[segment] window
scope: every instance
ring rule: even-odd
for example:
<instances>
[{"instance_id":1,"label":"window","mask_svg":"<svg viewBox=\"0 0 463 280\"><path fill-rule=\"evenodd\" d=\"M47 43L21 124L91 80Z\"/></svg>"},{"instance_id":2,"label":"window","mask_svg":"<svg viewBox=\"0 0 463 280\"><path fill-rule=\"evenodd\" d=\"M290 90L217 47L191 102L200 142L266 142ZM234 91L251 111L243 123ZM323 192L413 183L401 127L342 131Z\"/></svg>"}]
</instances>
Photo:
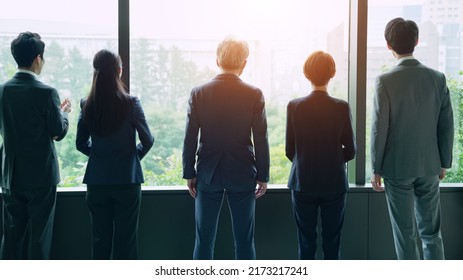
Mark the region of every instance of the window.
<instances>
[{"instance_id":1,"label":"window","mask_svg":"<svg viewBox=\"0 0 463 280\"><path fill-rule=\"evenodd\" d=\"M57 144L62 176L61 186L81 186L87 158L77 152L74 144L79 100L86 96L90 87L92 70L91 61L94 53L104 47L117 51L118 43L130 43L130 60L123 63L130 66L130 92L141 99L147 117L156 139L154 147L143 161L146 185L157 186L183 185L181 157L187 102L191 88L211 79L218 71L215 62L215 51L218 43L227 35L232 34L247 40L252 50L242 79L261 88L265 94L271 152L271 184L286 184L290 165L284 154L286 105L289 100L309 93L311 89L302 72L302 65L308 55L315 50L324 50L333 55L337 65L337 73L329 88L331 95L346 100L348 96L348 35L349 1L341 0L326 1L306 0L173 0L169 1L155 0L108 0L67 2L64 6L60 0L45 0L40 3L40 13L33 9L23 9L29 5L37 5L31 0L4 2L0 14L0 81L5 81L15 73L16 67L10 53L10 42L20 32L28 30L40 33L46 44L45 58L46 64L40 79L59 89L61 98L70 97L74 105L69 133L65 140ZM424 63L445 73L452 93L456 127L454 153L454 165L445 179L449 182L463 182L463 137L458 136L463 118L460 114L462 90L461 30L462 16L457 13L463 4L461 0L432 1L424 0L358 0L360 6L368 3L367 82L366 112L359 112L358 117L366 119L366 135L356 136L366 140L366 147L358 146L359 149L366 149L366 158L358 154L358 160L366 162L366 178L371 177L370 156L370 137L373 84L375 76L396 64L383 39L384 27L389 20L398 16L415 20L420 28L420 42L414 55ZM118 2L130 5L130 23L118 17ZM118 27L130 27L130 39L118 38Z\"/></svg>"},{"instance_id":2,"label":"window","mask_svg":"<svg viewBox=\"0 0 463 280\"><path fill-rule=\"evenodd\" d=\"M85 168L86 158L75 149L76 122L80 111L79 100L87 95L92 81L92 63L93 55L102 48L108 48L117 52L117 28L118 24L116 3L111 0L105 0L93 1L89 0L69 1L64 4L59 0L45 0L38 2L30 0L24 1L8 1L3 3L0 12L0 81L3 82L12 77L16 71L17 67L10 50L10 43L20 32L29 31L39 33L46 45L44 54L45 64L40 79L44 82L57 88L61 99L70 98L73 105L73 112L69 114L70 122L69 132L65 139L56 143L60 164L62 179L60 186L80 186Z\"/></svg>"},{"instance_id":3,"label":"window","mask_svg":"<svg viewBox=\"0 0 463 280\"><path fill-rule=\"evenodd\" d=\"M183 185L181 158L187 103L192 88L213 78L219 72L214 60L217 44L228 35L235 35L248 41L251 53L241 79L262 88L266 101L271 159L271 184L286 184L289 173L290 162L286 159L284 150L286 115L286 105L290 99L307 95L312 90L302 71L303 63L310 53L316 50L323 50L332 54L337 64L337 73L331 84L330 94L347 101L347 37L348 1L341 0L320 2L316 0L238 0L234 1L216 0L188 0L154 1L132 0L130 4L131 62L130 93L139 96L142 101L147 118L156 138L156 142L151 152L143 161L147 185Z\"/></svg>"}]
</instances>

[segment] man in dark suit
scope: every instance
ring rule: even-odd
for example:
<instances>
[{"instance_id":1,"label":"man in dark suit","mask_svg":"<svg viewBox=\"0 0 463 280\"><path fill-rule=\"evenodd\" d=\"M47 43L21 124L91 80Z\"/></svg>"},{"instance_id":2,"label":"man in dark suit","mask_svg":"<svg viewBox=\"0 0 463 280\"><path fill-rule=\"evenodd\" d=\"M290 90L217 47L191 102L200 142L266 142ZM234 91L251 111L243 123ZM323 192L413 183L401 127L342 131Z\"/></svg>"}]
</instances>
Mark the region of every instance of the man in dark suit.
<instances>
[{"instance_id":1,"label":"man in dark suit","mask_svg":"<svg viewBox=\"0 0 463 280\"><path fill-rule=\"evenodd\" d=\"M1 149L1 178L3 201L3 235L1 247L1 259L49 259L50 255L56 196L56 187L60 180L58 162L54 142L64 138L68 130L67 112L71 111L71 103L66 99L61 105L56 89L48 86L39 81L38 77L44 64L44 51L45 45L38 34L29 32L24 32L11 42L11 48L12 54L18 66L18 71L12 79L0 85L0 131L3 138L3 143Z\"/></svg>"},{"instance_id":2,"label":"man in dark suit","mask_svg":"<svg viewBox=\"0 0 463 280\"><path fill-rule=\"evenodd\" d=\"M217 64L222 72L209 82L193 89L190 97L183 151L183 171L190 193L195 199L196 238L193 259L212 259L217 228L218 216L226 193L231 213L235 245L235 259L255 259L254 232L255 200L265 193L269 176L269 151L264 98L261 90L244 82L239 78L246 64L249 50L246 42L229 37L219 44L217 51ZM198 137L200 133L199 146L198 148Z\"/></svg>"},{"instance_id":3,"label":"man in dark suit","mask_svg":"<svg viewBox=\"0 0 463 280\"><path fill-rule=\"evenodd\" d=\"M398 259L421 259L417 242L417 231L421 239L424 259L445 259L441 231L441 220L439 186L439 180L445 177L446 169L451 167L454 131L453 124L453 114L449 92L444 74L426 67L413 57L414 48L418 43L418 27L415 22L401 18L390 20L385 29L385 38L388 46L397 60L397 66L376 78L371 141L371 154L373 174L371 181L374 190L381 192L385 191ZM385 188L380 184L383 177Z\"/></svg>"},{"instance_id":4,"label":"man in dark suit","mask_svg":"<svg viewBox=\"0 0 463 280\"><path fill-rule=\"evenodd\" d=\"M330 55L321 51L316 51L309 56L304 65L304 74L312 85L312 92L307 96L293 100L287 106L286 155L292 163L288 184L289 190L291 188L293 208L298 231L299 259L315 259L317 246L317 224L319 209L321 213L322 223L323 251L325 259L340 259L340 242L348 183L346 173L346 162L354 158L356 149L351 122L350 109L347 102L329 96L327 89L329 81L335 74L335 62Z\"/></svg>"}]
</instances>

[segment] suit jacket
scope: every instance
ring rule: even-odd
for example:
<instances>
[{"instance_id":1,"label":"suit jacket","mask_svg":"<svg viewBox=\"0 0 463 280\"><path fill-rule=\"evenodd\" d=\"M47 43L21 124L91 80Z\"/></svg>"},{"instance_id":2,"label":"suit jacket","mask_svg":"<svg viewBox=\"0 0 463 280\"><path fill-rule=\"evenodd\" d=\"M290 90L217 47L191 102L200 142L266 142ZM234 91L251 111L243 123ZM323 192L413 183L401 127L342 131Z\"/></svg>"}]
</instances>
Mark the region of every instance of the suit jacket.
<instances>
[{"instance_id":1,"label":"suit jacket","mask_svg":"<svg viewBox=\"0 0 463 280\"><path fill-rule=\"evenodd\" d=\"M188 179L197 177L199 188L201 184L212 185L223 188L228 187L238 190L250 190L256 187L256 181L269 182L269 150L267 134L267 127L264 98L261 90L244 82L234 74L219 74L209 82L192 90L188 109L183 151L183 178ZM198 137L200 133L199 146L198 148Z\"/></svg>"},{"instance_id":2,"label":"suit jacket","mask_svg":"<svg viewBox=\"0 0 463 280\"><path fill-rule=\"evenodd\" d=\"M59 97L56 89L44 84L28 73L17 72L14 77L5 83L0 85L0 131L3 138L3 143L1 149L1 183L3 188L14 190L32 190L49 188L60 183L58 160L54 144L53 137L59 137L55 140L59 141L64 138L68 130L68 123L67 114L61 111Z\"/></svg>"},{"instance_id":3,"label":"suit jacket","mask_svg":"<svg viewBox=\"0 0 463 280\"><path fill-rule=\"evenodd\" d=\"M286 155L292 163L288 184L289 188L296 191L308 192L316 194L340 193L347 192L348 184L346 172L346 162L354 158L356 149L352 126L349 106L347 102L331 97L326 92L314 91L307 96L290 101L287 108L286 149Z\"/></svg>"},{"instance_id":4,"label":"suit jacket","mask_svg":"<svg viewBox=\"0 0 463 280\"><path fill-rule=\"evenodd\" d=\"M134 184L140 184L144 182L144 179L140 161L148 152L152 147L154 140L147 123L139 100L135 97L131 97L130 108L127 119L115 133L105 137L100 137L89 132L88 127L83 119L82 110L79 116L76 140L76 149L89 157L83 181L84 184L101 185ZM137 132L140 143L136 144L136 134ZM85 105L85 100L81 100L81 109Z\"/></svg>"},{"instance_id":5,"label":"suit jacket","mask_svg":"<svg viewBox=\"0 0 463 280\"><path fill-rule=\"evenodd\" d=\"M381 174L384 178L397 179L402 179L429 176L439 175L441 168L450 168L452 163L453 131L453 113L451 105L449 92L444 74L429 68L425 66L415 59L408 59L401 62L388 72L377 77L375 87L373 118L371 134L371 153L373 174Z\"/></svg>"}]
</instances>

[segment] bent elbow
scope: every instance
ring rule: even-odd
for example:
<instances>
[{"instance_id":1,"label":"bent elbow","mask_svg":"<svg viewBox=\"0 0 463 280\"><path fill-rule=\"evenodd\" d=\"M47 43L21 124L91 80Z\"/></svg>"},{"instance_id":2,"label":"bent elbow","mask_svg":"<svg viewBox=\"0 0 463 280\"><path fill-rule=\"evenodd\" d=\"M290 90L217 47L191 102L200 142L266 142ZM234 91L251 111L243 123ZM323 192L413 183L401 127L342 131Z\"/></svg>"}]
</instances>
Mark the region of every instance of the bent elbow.
<instances>
[{"instance_id":1,"label":"bent elbow","mask_svg":"<svg viewBox=\"0 0 463 280\"><path fill-rule=\"evenodd\" d=\"M347 162L353 159L354 159L356 154L355 151L353 151L349 153L345 156L345 162Z\"/></svg>"},{"instance_id":2,"label":"bent elbow","mask_svg":"<svg viewBox=\"0 0 463 280\"><path fill-rule=\"evenodd\" d=\"M87 156L91 155L90 154L90 150L89 143L86 143L76 142L76 149L83 154Z\"/></svg>"},{"instance_id":3,"label":"bent elbow","mask_svg":"<svg viewBox=\"0 0 463 280\"><path fill-rule=\"evenodd\" d=\"M154 137L151 136L148 140L149 141L145 141L145 143L142 143L143 147L147 150L150 150L154 144L155 140Z\"/></svg>"}]
</instances>

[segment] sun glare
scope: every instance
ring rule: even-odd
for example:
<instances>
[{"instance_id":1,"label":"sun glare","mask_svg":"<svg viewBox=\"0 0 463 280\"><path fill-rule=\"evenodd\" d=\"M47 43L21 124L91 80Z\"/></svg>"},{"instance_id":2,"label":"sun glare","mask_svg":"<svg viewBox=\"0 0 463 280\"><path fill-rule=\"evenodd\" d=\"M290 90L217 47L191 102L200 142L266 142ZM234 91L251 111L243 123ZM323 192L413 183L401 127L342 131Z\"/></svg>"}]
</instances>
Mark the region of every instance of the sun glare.
<instances>
[{"instance_id":1,"label":"sun glare","mask_svg":"<svg viewBox=\"0 0 463 280\"><path fill-rule=\"evenodd\" d=\"M275 17L282 6L281 4L286 1L284 0L243 0L241 1L245 7L247 6L248 15L252 18L253 16L257 20L272 21Z\"/></svg>"}]
</instances>

